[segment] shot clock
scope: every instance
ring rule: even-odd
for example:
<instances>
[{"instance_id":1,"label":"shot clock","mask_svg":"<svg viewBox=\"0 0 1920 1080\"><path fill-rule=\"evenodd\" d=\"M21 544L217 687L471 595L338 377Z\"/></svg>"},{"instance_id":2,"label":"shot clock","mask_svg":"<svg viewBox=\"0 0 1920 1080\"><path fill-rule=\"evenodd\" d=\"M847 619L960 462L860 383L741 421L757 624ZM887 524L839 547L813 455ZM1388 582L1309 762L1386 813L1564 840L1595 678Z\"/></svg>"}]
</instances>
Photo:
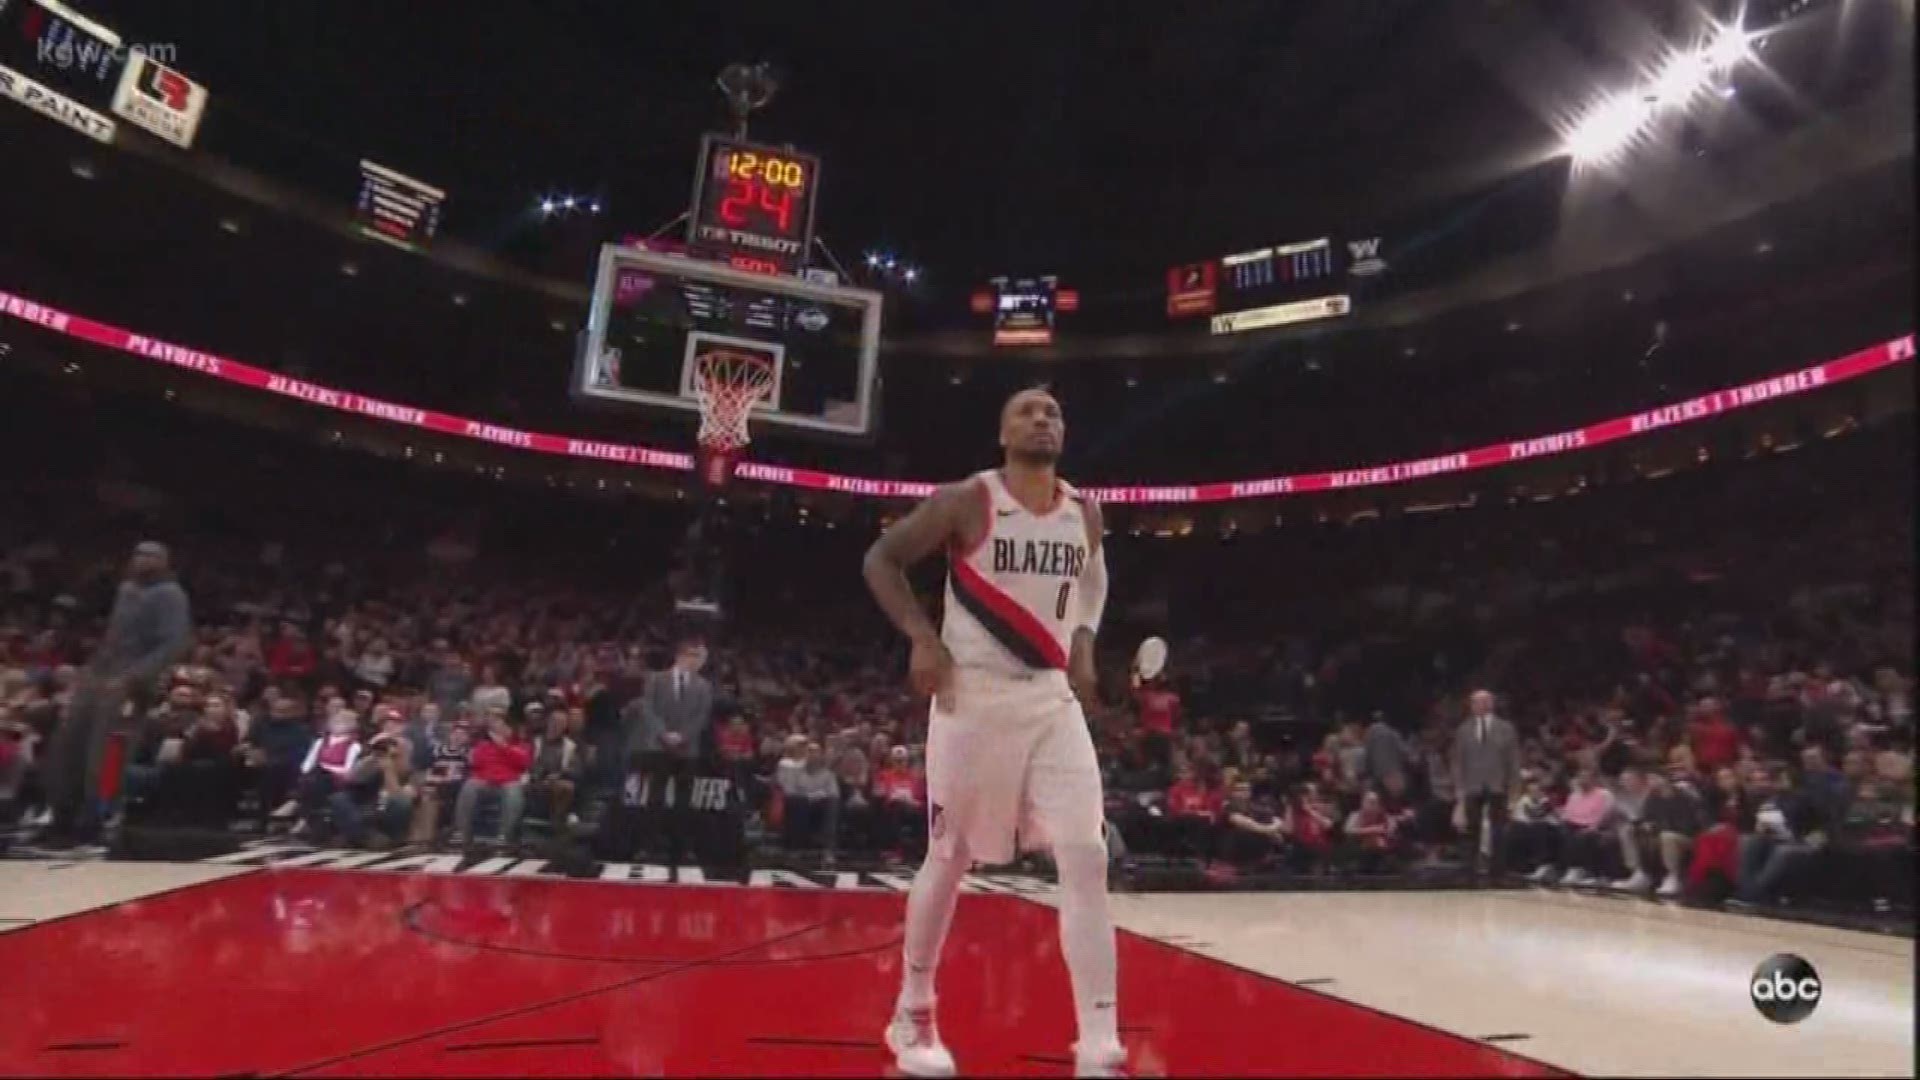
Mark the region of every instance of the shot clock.
<instances>
[{"instance_id":1,"label":"shot clock","mask_svg":"<svg viewBox=\"0 0 1920 1080\"><path fill-rule=\"evenodd\" d=\"M819 172L818 158L800 152L753 144L719 134L704 137L695 180L688 244L691 253L749 271L796 275L805 266L811 243Z\"/></svg>"}]
</instances>

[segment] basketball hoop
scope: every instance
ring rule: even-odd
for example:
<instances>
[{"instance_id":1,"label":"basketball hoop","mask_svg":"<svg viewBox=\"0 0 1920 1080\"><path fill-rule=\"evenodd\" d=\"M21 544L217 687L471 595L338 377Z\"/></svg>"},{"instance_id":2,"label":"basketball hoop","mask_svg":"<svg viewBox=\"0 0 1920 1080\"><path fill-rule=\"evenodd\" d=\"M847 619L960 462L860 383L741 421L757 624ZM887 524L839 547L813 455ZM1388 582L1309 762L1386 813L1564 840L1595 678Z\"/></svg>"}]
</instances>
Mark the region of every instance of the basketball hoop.
<instances>
[{"instance_id":1,"label":"basketball hoop","mask_svg":"<svg viewBox=\"0 0 1920 1080\"><path fill-rule=\"evenodd\" d=\"M694 380L694 395L701 411L701 424L697 435L703 482L710 487L723 487L732 476L735 459L750 440L749 421L754 407L773 389L775 379L773 366L765 357L728 349L715 349L698 357Z\"/></svg>"}]
</instances>

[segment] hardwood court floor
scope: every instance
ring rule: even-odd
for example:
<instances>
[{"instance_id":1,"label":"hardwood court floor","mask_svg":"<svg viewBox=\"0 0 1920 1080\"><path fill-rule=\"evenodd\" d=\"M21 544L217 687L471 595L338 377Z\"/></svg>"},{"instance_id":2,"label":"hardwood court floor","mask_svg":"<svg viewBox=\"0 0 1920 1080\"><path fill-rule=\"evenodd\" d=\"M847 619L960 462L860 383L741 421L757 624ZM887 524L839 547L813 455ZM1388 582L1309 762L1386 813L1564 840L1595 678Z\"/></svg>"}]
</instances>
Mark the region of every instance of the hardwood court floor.
<instances>
[{"instance_id":1,"label":"hardwood court floor","mask_svg":"<svg viewBox=\"0 0 1920 1080\"><path fill-rule=\"evenodd\" d=\"M0 1075L888 1075L891 1065L877 1038L897 984L900 895L888 892L633 884L531 877L106 863L0 862L0 994ZM1912 941L1542 893L1128 895L1120 899L1123 1022L1135 1075L1552 1075L1561 1070L1602 1073L1911 1075ZM1006 894L964 896L942 974L942 1028L967 1074L1066 1076L1072 1019L1051 910ZM1754 1013L1744 989L1754 963L1779 950L1807 956L1824 977L1828 996L1808 1022L1777 1028Z\"/></svg>"}]
</instances>

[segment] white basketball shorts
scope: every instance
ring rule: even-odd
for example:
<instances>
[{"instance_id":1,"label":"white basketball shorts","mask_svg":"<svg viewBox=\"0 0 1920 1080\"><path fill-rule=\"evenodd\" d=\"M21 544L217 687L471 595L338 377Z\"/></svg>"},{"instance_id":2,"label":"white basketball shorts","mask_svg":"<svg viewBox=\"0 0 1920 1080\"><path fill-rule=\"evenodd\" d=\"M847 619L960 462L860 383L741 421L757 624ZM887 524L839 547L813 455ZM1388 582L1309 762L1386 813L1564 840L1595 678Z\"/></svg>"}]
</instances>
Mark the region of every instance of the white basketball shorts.
<instances>
[{"instance_id":1,"label":"white basketball shorts","mask_svg":"<svg viewBox=\"0 0 1920 1080\"><path fill-rule=\"evenodd\" d=\"M955 671L952 713L932 706L926 755L930 849L950 857L961 842L970 861L987 864L1011 863L1019 852L1077 840L1104 845L1104 807L1100 772L1083 711L1061 671L1041 671L1025 678L964 667Z\"/></svg>"}]
</instances>

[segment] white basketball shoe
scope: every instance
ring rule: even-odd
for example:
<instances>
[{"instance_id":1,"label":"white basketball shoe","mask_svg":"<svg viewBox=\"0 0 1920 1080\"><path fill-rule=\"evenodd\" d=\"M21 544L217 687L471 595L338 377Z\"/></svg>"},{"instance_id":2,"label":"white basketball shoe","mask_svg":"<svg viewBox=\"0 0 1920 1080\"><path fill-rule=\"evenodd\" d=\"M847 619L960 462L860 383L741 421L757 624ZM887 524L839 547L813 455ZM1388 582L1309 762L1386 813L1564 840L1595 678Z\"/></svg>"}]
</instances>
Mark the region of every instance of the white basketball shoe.
<instances>
[{"instance_id":1,"label":"white basketball shoe","mask_svg":"<svg viewBox=\"0 0 1920 1080\"><path fill-rule=\"evenodd\" d=\"M905 1074L915 1077L940 1078L953 1077L957 1071L953 1057L941 1043L934 1017L934 1006L930 1003L924 1006L898 1008L886 1030L884 1038L885 1045L894 1054L897 1067Z\"/></svg>"}]
</instances>

